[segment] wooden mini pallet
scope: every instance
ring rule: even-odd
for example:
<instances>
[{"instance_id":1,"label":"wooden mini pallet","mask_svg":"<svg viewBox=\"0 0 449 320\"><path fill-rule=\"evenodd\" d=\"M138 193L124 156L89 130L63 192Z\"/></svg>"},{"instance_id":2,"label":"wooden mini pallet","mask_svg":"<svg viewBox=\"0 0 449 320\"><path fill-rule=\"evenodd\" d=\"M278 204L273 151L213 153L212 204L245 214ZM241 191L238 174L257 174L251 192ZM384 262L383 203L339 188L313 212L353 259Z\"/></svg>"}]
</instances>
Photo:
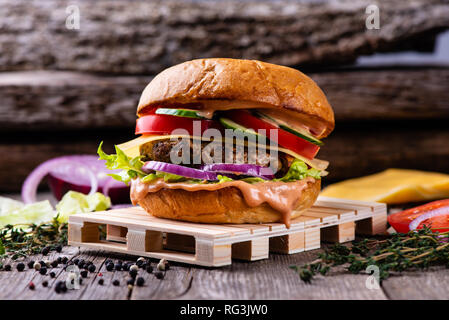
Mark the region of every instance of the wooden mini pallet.
<instances>
[{"instance_id":1,"label":"wooden mini pallet","mask_svg":"<svg viewBox=\"0 0 449 320\"><path fill-rule=\"evenodd\" d=\"M347 200L324 197L319 197L314 206L298 218L292 220L289 230L281 223L255 224L226 224L218 225L193 223L157 218L147 214L141 207L135 207L90 213L77 214L69 216L69 244L134 255L144 256L206 266L220 266L232 264L232 258L254 261L268 258L269 252L291 254L319 248L321 241L344 242L354 240L355 233L371 235L384 233L386 229L386 205L381 203ZM107 225L107 240L100 240L99 225Z\"/></svg>"}]
</instances>

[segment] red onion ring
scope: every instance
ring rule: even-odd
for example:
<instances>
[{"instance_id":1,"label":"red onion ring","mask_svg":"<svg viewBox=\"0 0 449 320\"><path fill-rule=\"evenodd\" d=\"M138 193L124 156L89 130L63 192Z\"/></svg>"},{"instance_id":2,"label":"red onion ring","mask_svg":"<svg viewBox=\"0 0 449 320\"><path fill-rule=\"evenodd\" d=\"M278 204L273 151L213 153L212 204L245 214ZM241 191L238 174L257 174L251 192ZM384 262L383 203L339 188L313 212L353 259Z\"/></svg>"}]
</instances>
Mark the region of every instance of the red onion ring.
<instances>
[{"instance_id":1,"label":"red onion ring","mask_svg":"<svg viewBox=\"0 0 449 320\"><path fill-rule=\"evenodd\" d=\"M54 169L63 165L74 166L75 171L80 167L86 170L90 180L91 188L89 194L93 194L97 191L98 187L98 182L97 178L90 168L86 165L69 157L60 157L53 159L49 160L42 163L31 172L26 179L22 187L21 194L23 202L27 204L30 203L36 202L36 194L38 186L41 180L49 173Z\"/></svg>"},{"instance_id":2,"label":"red onion ring","mask_svg":"<svg viewBox=\"0 0 449 320\"><path fill-rule=\"evenodd\" d=\"M201 166L201 169L205 171L227 173L233 174L237 173L250 176L258 177L266 180L269 179L274 179L274 175L272 171L269 167L265 167L252 164L242 164L220 163L214 164L208 164Z\"/></svg>"},{"instance_id":3,"label":"red onion ring","mask_svg":"<svg viewBox=\"0 0 449 320\"><path fill-rule=\"evenodd\" d=\"M156 161L147 161L142 168L142 171L147 172L155 171L159 171L171 174L173 174L189 178L207 180L217 180L217 176L216 173L195 169L174 164Z\"/></svg>"},{"instance_id":4,"label":"red onion ring","mask_svg":"<svg viewBox=\"0 0 449 320\"><path fill-rule=\"evenodd\" d=\"M420 223L424 221L433 217L449 214L449 206L445 206L447 207L442 207L426 212L426 213L419 216L410 222L409 226L409 230L411 231L416 230Z\"/></svg>"}]
</instances>

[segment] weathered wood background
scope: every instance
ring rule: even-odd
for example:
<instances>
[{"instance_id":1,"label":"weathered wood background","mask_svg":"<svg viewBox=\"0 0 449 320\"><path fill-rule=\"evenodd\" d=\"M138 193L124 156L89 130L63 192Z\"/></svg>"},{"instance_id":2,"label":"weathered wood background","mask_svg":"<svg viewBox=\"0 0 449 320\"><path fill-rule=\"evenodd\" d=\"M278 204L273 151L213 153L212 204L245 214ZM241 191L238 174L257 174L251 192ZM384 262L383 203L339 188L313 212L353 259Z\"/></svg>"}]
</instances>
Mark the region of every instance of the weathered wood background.
<instances>
[{"instance_id":1,"label":"weathered wood background","mask_svg":"<svg viewBox=\"0 0 449 320\"><path fill-rule=\"evenodd\" d=\"M156 73L173 64L198 57L226 57L258 59L299 68L309 74L326 93L335 111L337 124L334 132L327 140L318 157L331 161L329 182L379 171L389 167L402 167L449 172L449 132L447 124L449 117L449 68L440 66L357 68L351 66L359 56L380 52L407 50L432 51L436 35L449 27L449 0L386 1L356 0L321 1L316 3L308 1L202 1L80 0L76 1L44 0L0 1L0 153L0 192L17 192L29 172L42 161L62 154L95 153L99 141L104 140L108 148L133 137L136 105L141 91ZM381 26L380 30L367 30L365 26L365 7L374 3L380 7ZM68 30L65 25L67 5L79 6L81 19L79 30Z\"/></svg>"}]
</instances>

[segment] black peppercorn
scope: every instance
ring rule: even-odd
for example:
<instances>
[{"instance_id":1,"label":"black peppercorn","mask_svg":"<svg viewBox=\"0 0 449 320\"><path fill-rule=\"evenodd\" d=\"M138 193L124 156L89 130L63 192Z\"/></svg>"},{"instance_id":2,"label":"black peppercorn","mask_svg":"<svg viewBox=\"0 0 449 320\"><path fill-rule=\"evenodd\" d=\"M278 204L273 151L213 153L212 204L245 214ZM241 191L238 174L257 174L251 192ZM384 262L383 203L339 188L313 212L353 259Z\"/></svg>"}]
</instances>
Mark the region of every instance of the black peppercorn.
<instances>
[{"instance_id":1,"label":"black peppercorn","mask_svg":"<svg viewBox=\"0 0 449 320\"><path fill-rule=\"evenodd\" d=\"M20 272L24 270L25 268L25 267L24 263L21 262L17 264L16 269Z\"/></svg>"},{"instance_id":2,"label":"black peppercorn","mask_svg":"<svg viewBox=\"0 0 449 320\"><path fill-rule=\"evenodd\" d=\"M129 275L133 278L135 278L137 275L137 270L132 269L129 271Z\"/></svg>"},{"instance_id":3,"label":"black peppercorn","mask_svg":"<svg viewBox=\"0 0 449 320\"><path fill-rule=\"evenodd\" d=\"M110 263L106 264L106 270L109 271L113 271L114 268L114 264L113 263Z\"/></svg>"},{"instance_id":4,"label":"black peppercorn","mask_svg":"<svg viewBox=\"0 0 449 320\"><path fill-rule=\"evenodd\" d=\"M48 280L47 282L46 280L42 282L43 287L47 287L48 285Z\"/></svg>"},{"instance_id":5,"label":"black peppercorn","mask_svg":"<svg viewBox=\"0 0 449 320\"><path fill-rule=\"evenodd\" d=\"M45 247L41 250L41 254L45 256L50 252L50 248L49 247Z\"/></svg>"},{"instance_id":6,"label":"black peppercorn","mask_svg":"<svg viewBox=\"0 0 449 320\"><path fill-rule=\"evenodd\" d=\"M144 285L145 281L143 277L138 277L136 280L137 287L138 285L139 287Z\"/></svg>"},{"instance_id":7,"label":"black peppercorn","mask_svg":"<svg viewBox=\"0 0 449 320\"><path fill-rule=\"evenodd\" d=\"M62 257L58 257L57 260L58 264L62 263Z\"/></svg>"},{"instance_id":8,"label":"black peppercorn","mask_svg":"<svg viewBox=\"0 0 449 320\"><path fill-rule=\"evenodd\" d=\"M88 271L92 273L95 272L96 268L95 265L91 264L90 266L89 264Z\"/></svg>"},{"instance_id":9,"label":"black peppercorn","mask_svg":"<svg viewBox=\"0 0 449 320\"><path fill-rule=\"evenodd\" d=\"M114 280L113 283L114 286L119 286L120 284L119 280Z\"/></svg>"},{"instance_id":10,"label":"black peppercorn","mask_svg":"<svg viewBox=\"0 0 449 320\"><path fill-rule=\"evenodd\" d=\"M59 254L62 250L62 245L58 245L58 247L57 245L55 249Z\"/></svg>"},{"instance_id":11,"label":"black peppercorn","mask_svg":"<svg viewBox=\"0 0 449 320\"><path fill-rule=\"evenodd\" d=\"M114 262L110 259L108 259L105 261L105 265L110 264L108 263L112 263Z\"/></svg>"},{"instance_id":12,"label":"black peppercorn","mask_svg":"<svg viewBox=\"0 0 449 320\"><path fill-rule=\"evenodd\" d=\"M39 260L39 264L42 266L45 266L46 265L44 261L42 260L40 262Z\"/></svg>"},{"instance_id":13,"label":"black peppercorn","mask_svg":"<svg viewBox=\"0 0 449 320\"><path fill-rule=\"evenodd\" d=\"M52 267L55 268L59 265L58 264L57 260L54 260L51 264Z\"/></svg>"},{"instance_id":14,"label":"black peppercorn","mask_svg":"<svg viewBox=\"0 0 449 320\"><path fill-rule=\"evenodd\" d=\"M75 265L79 265L78 264L80 260L76 258L76 259L73 260L73 262Z\"/></svg>"},{"instance_id":15,"label":"black peppercorn","mask_svg":"<svg viewBox=\"0 0 449 320\"><path fill-rule=\"evenodd\" d=\"M160 271L156 271L158 272L155 272L155 275L157 279L162 279L164 278L164 274Z\"/></svg>"},{"instance_id":16,"label":"black peppercorn","mask_svg":"<svg viewBox=\"0 0 449 320\"><path fill-rule=\"evenodd\" d=\"M122 265L117 263L116 265L115 263L115 270L117 271L121 271L122 269Z\"/></svg>"},{"instance_id":17,"label":"black peppercorn","mask_svg":"<svg viewBox=\"0 0 449 320\"><path fill-rule=\"evenodd\" d=\"M56 275L55 272L50 272L50 274L49 274L51 278L55 278Z\"/></svg>"},{"instance_id":18,"label":"black peppercorn","mask_svg":"<svg viewBox=\"0 0 449 320\"><path fill-rule=\"evenodd\" d=\"M33 267L34 269L34 261L32 260L27 263L28 268L32 269Z\"/></svg>"},{"instance_id":19,"label":"black peppercorn","mask_svg":"<svg viewBox=\"0 0 449 320\"><path fill-rule=\"evenodd\" d=\"M78 266L81 270L82 268L83 270L85 263L82 259L80 262L79 260Z\"/></svg>"},{"instance_id":20,"label":"black peppercorn","mask_svg":"<svg viewBox=\"0 0 449 320\"><path fill-rule=\"evenodd\" d=\"M144 261L142 260L137 260L136 263L137 266L140 267L141 267Z\"/></svg>"},{"instance_id":21,"label":"black peppercorn","mask_svg":"<svg viewBox=\"0 0 449 320\"><path fill-rule=\"evenodd\" d=\"M4 270L7 271L11 271L11 265L8 264L4 266Z\"/></svg>"},{"instance_id":22,"label":"black peppercorn","mask_svg":"<svg viewBox=\"0 0 449 320\"><path fill-rule=\"evenodd\" d=\"M86 270L84 270L80 272L80 275L84 278L86 278L88 274Z\"/></svg>"},{"instance_id":23,"label":"black peppercorn","mask_svg":"<svg viewBox=\"0 0 449 320\"><path fill-rule=\"evenodd\" d=\"M123 270L125 271L129 271L130 265L129 263L125 263L122 267Z\"/></svg>"},{"instance_id":24,"label":"black peppercorn","mask_svg":"<svg viewBox=\"0 0 449 320\"><path fill-rule=\"evenodd\" d=\"M151 264L149 264L146 266L146 270L148 273L152 273L153 271L153 266L152 268Z\"/></svg>"},{"instance_id":25,"label":"black peppercorn","mask_svg":"<svg viewBox=\"0 0 449 320\"><path fill-rule=\"evenodd\" d=\"M104 279L100 278L102 279L99 279L98 283L99 285L103 285L104 283Z\"/></svg>"},{"instance_id":26,"label":"black peppercorn","mask_svg":"<svg viewBox=\"0 0 449 320\"><path fill-rule=\"evenodd\" d=\"M62 263L65 264L68 262L68 258L67 257L63 257L62 259Z\"/></svg>"},{"instance_id":27,"label":"black peppercorn","mask_svg":"<svg viewBox=\"0 0 449 320\"><path fill-rule=\"evenodd\" d=\"M64 281L59 281L56 283L55 290L57 293L66 292L67 290L67 289L66 285Z\"/></svg>"},{"instance_id":28,"label":"black peppercorn","mask_svg":"<svg viewBox=\"0 0 449 320\"><path fill-rule=\"evenodd\" d=\"M39 272L41 275L45 275L47 272L47 268L45 267L41 267L39 271Z\"/></svg>"}]
</instances>

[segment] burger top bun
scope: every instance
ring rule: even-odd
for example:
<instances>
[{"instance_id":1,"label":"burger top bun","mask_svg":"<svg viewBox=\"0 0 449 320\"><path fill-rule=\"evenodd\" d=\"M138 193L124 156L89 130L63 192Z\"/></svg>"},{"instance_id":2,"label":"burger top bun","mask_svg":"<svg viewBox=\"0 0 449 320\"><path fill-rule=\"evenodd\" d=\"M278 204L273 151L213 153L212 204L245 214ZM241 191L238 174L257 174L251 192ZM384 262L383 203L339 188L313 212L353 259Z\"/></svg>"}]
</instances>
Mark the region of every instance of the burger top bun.
<instances>
[{"instance_id":1,"label":"burger top bun","mask_svg":"<svg viewBox=\"0 0 449 320\"><path fill-rule=\"evenodd\" d=\"M247 60L216 58L187 61L169 68L158 74L147 86L141 95L137 111L138 116L145 114L145 109L158 106L216 110L262 108L283 110L290 117L297 118L316 128L318 139L326 136L334 129L334 116L333 111L324 94L314 81L299 71L291 68L253 60Z\"/></svg>"}]
</instances>

